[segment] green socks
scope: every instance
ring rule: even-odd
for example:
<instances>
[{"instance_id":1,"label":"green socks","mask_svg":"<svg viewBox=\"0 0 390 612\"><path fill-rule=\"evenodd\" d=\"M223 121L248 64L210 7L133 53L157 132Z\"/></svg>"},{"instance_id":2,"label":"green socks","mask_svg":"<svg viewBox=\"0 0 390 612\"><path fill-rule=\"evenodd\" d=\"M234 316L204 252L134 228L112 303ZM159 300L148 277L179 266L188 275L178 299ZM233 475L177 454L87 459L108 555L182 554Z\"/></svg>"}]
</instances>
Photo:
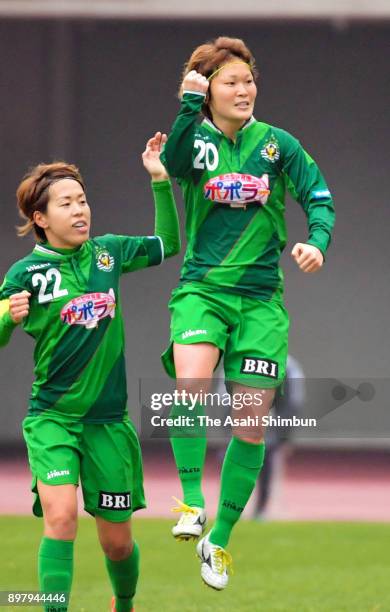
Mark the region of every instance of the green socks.
<instances>
[{"instance_id":1,"label":"green socks","mask_svg":"<svg viewBox=\"0 0 390 612\"><path fill-rule=\"evenodd\" d=\"M133 606L132 600L135 594L139 573L139 559L140 557L139 548L136 542L134 542L133 550L128 558L120 561L113 561L106 557L106 565L113 589L116 601L116 612L130 612Z\"/></svg>"},{"instance_id":2,"label":"green socks","mask_svg":"<svg viewBox=\"0 0 390 612\"><path fill-rule=\"evenodd\" d=\"M54 540L43 536L39 551L38 564L40 591L45 592L64 592L69 596L71 588L73 573L73 541ZM132 552L128 558L120 561L112 561L106 557L106 564L116 600L116 612L130 612L133 604L132 600L135 594L139 571L139 549L135 541ZM67 612L68 608L66 604L57 604L52 603L45 607L46 612Z\"/></svg>"},{"instance_id":3,"label":"green socks","mask_svg":"<svg viewBox=\"0 0 390 612\"><path fill-rule=\"evenodd\" d=\"M179 404L174 406L169 417L177 419L177 424L170 428L170 440L183 492L183 499L184 503L190 506L205 508L205 502L201 486L207 446L206 427L199 421L197 417L204 414L204 407L197 403L191 412L187 406ZM190 425L186 426L184 418L191 418Z\"/></svg>"},{"instance_id":4,"label":"green socks","mask_svg":"<svg viewBox=\"0 0 390 612\"><path fill-rule=\"evenodd\" d=\"M254 488L264 460L265 448L264 443L254 444L233 437L228 446L222 468L220 497L216 519L210 534L210 542L225 548L228 543L232 529L240 517L247 503Z\"/></svg>"},{"instance_id":5,"label":"green socks","mask_svg":"<svg viewBox=\"0 0 390 612\"><path fill-rule=\"evenodd\" d=\"M73 541L59 540L43 537L41 543L38 556L38 569L40 590L43 592L65 592L69 598L73 575ZM53 601L50 605L45 607L46 612L67 612L69 606L60 603L56 604Z\"/></svg>"}]
</instances>

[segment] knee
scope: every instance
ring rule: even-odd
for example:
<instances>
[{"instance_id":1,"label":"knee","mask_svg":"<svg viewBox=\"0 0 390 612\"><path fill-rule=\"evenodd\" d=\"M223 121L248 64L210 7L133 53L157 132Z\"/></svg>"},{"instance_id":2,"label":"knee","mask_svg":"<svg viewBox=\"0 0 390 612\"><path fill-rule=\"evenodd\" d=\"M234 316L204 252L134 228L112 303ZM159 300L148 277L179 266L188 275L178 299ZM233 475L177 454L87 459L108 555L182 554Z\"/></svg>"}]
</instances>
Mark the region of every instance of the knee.
<instances>
[{"instance_id":1,"label":"knee","mask_svg":"<svg viewBox=\"0 0 390 612\"><path fill-rule=\"evenodd\" d=\"M189 368L188 370L182 373L180 377L178 375L176 382L176 388L179 394L183 395L184 399L188 402L188 396L197 397L202 393L204 394L209 392L211 388L212 382L213 370L212 370L202 377L201 377L194 371Z\"/></svg>"},{"instance_id":2,"label":"knee","mask_svg":"<svg viewBox=\"0 0 390 612\"><path fill-rule=\"evenodd\" d=\"M253 444L259 444L264 443L264 436L262 432L247 432L249 431L244 432L237 430L234 431L234 436L245 442L247 442Z\"/></svg>"},{"instance_id":3,"label":"knee","mask_svg":"<svg viewBox=\"0 0 390 612\"><path fill-rule=\"evenodd\" d=\"M102 547L105 554L110 560L115 561L120 561L126 559L131 555L133 548L133 542L123 543L125 542L118 542L114 540L108 540L102 543Z\"/></svg>"},{"instance_id":4,"label":"knee","mask_svg":"<svg viewBox=\"0 0 390 612\"><path fill-rule=\"evenodd\" d=\"M45 531L48 536L56 539L75 540L77 529L77 513L75 510L53 509L45 514Z\"/></svg>"}]
</instances>

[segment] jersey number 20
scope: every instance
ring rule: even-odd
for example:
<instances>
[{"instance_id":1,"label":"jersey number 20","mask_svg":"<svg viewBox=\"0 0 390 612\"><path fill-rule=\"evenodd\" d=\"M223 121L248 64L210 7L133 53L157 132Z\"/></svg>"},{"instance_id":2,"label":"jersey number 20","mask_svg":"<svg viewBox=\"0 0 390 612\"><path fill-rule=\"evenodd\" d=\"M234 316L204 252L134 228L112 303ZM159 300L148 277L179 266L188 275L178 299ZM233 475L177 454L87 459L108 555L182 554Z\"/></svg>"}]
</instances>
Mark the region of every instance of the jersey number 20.
<instances>
[{"instance_id":1,"label":"jersey number 20","mask_svg":"<svg viewBox=\"0 0 390 612\"><path fill-rule=\"evenodd\" d=\"M194 146L198 151L193 164L194 168L199 169L203 169L206 167L209 171L213 171L218 167L219 161L218 151L215 145L209 142L207 143L197 138L194 142Z\"/></svg>"},{"instance_id":2,"label":"jersey number 20","mask_svg":"<svg viewBox=\"0 0 390 612\"><path fill-rule=\"evenodd\" d=\"M39 290L38 301L41 304L46 303L56 298L59 298L68 295L68 290L60 288L62 278L61 274L56 268L51 268L46 271L45 275L41 273L35 273L32 278L32 283L33 287L40 286ZM54 285L52 293L46 291L48 282L52 280L54 277Z\"/></svg>"}]
</instances>

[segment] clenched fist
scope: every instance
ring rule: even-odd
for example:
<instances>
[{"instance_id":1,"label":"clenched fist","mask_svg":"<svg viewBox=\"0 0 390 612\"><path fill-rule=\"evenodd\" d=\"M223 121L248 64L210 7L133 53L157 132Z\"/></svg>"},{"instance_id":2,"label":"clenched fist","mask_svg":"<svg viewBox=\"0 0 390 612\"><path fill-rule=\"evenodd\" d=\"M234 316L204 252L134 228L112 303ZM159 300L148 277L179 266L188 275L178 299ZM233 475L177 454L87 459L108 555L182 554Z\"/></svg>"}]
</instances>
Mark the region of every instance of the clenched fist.
<instances>
[{"instance_id":1,"label":"clenched fist","mask_svg":"<svg viewBox=\"0 0 390 612\"><path fill-rule=\"evenodd\" d=\"M304 272L312 273L315 272L321 268L323 264L324 258L320 250L316 247L308 244L302 243L297 243L293 248L291 254L295 260L300 269Z\"/></svg>"},{"instance_id":2,"label":"clenched fist","mask_svg":"<svg viewBox=\"0 0 390 612\"><path fill-rule=\"evenodd\" d=\"M184 77L181 88L182 92L186 91L202 93L206 93L209 88L209 82L206 77L194 70L192 70Z\"/></svg>"},{"instance_id":3,"label":"clenched fist","mask_svg":"<svg viewBox=\"0 0 390 612\"><path fill-rule=\"evenodd\" d=\"M28 315L29 311L29 299L31 295L28 291L24 290L24 291L12 295L9 299L9 310L11 318L14 323L18 324Z\"/></svg>"}]
</instances>

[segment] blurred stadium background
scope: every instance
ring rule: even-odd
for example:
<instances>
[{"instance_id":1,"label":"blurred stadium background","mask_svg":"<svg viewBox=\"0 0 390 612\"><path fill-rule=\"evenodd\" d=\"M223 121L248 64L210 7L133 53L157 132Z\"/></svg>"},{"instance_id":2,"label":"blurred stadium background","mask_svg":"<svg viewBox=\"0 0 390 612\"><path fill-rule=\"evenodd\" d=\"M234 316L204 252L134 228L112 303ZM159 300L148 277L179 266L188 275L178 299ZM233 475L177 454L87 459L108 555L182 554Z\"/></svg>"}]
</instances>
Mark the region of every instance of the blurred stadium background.
<instances>
[{"instance_id":1,"label":"blurred stadium background","mask_svg":"<svg viewBox=\"0 0 390 612\"><path fill-rule=\"evenodd\" d=\"M306 0L277 3L243 0L233 6L216 0L186 4L178 0L110 1L0 0L0 51L1 115L0 122L1 252L0 275L30 248L29 240L17 240L14 230L17 220L14 191L22 175L31 164L62 158L77 164L83 172L93 210L93 233L115 232L150 235L153 227L153 209L148 183L140 158L146 140L155 130L169 131L178 107L176 93L183 64L195 45L222 34L244 38L255 55L260 72L260 87L255 116L293 132L318 162L334 195L337 208L336 234L323 271L314 277L301 274L289 258L290 246L306 237L303 213L292 201L288 207L289 242L282 261L286 277L286 300L291 316L290 352L299 360L307 380L341 381L349 391L344 401L323 420L324 428L316 435L294 436L273 503L273 518L295 520L390 520L389 319L389 175L386 155L390 125L389 98L390 3L386 0ZM122 295L126 317L130 413L140 416L139 381L144 378L164 378L159 357L169 337L168 297L178 278L179 257L161 267L123 278ZM32 377L32 342L18 330L9 346L0 352L1 396L0 457L0 514L30 514L29 479L20 431ZM149 509L143 514L167 516L171 495L180 494L168 445L163 441L143 440ZM205 476L210 507L215 508L221 442L213 443ZM356 390L367 381L375 388L375 398L362 402Z\"/></svg>"}]
</instances>

